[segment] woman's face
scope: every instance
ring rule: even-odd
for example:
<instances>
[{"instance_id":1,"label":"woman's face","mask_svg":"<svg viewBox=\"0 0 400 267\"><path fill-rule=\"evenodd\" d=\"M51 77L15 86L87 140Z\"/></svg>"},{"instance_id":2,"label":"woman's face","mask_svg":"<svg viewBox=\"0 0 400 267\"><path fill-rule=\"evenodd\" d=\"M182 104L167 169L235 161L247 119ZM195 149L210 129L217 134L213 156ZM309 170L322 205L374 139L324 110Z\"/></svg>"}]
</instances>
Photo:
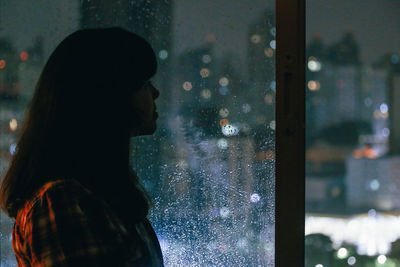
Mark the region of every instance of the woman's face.
<instances>
[{"instance_id":1,"label":"woman's face","mask_svg":"<svg viewBox=\"0 0 400 267\"><path fill-rule=\"evenodd\" d=\"M154 133L157 127L156 122L158 115L156 111L156 106L154 100L157 99L160 93L153 85L149 80L142 88L134 92L132 102L134 109L134 117L135 123L131 132L131 136L150 135Z\"/></svg>"}]
</instances>

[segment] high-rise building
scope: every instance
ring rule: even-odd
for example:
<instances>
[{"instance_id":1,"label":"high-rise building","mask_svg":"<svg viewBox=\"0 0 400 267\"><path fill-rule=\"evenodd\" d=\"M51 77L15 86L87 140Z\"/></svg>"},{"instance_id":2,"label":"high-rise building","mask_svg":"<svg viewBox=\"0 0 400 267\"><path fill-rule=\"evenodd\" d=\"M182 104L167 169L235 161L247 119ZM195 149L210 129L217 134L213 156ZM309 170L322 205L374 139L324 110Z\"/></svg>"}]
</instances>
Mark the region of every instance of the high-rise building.
<instances>
[{"instance_id":1,"label":"high-rise building","mask_svg":"<svg viewBox=\"0 0 400 267\"><path fill-rule=\"evenodd\" d=\"M275 14L271 9L266 9L260 18L250 25L248 31L248 64L249 80L247 86L243 90L252 92L247 94L247 99L248 103L252 103L251 123L257 127L263 124L274 126L271 128L274 129L275 117L275 111L274 106L276 86L275 75L276 29L273 23Z\"/></svg>"}]
</instances>

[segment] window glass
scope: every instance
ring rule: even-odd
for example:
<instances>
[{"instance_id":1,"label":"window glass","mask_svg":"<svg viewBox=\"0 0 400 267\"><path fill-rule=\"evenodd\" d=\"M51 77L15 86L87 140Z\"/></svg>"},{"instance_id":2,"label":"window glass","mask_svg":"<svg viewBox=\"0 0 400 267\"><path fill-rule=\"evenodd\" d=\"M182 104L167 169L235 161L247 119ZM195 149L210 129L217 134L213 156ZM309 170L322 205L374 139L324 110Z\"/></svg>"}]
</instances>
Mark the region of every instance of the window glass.
<instances>
[{"instance_id":1,"label":"window glass","mask_svg":"<svg viewBox=\"0 0 400 267\"><path fill-rule=\"evenodd\" d=\"M131 139L132 165L154 201L150 217L161 244L166 266L272 266L274 261L275 119L275 18L274 1L185 0L169 1L70 1L20 1L0 1L0 132L0 170L3 177L15 149L15 143L23 122L23 115L32 95L34 86L46 60L57 44L67 35L80 28L122 26L145 37L152 45L158 57L159 69L152 81L162 94L157 101L158 129L154 135ZM1 213L1 266L17 266L11 244L12 221Z\"/></svg>"},{"instance_id":2,"label":"window glass","mask_svg":"<svg viewBox=\"0 0 400 267\"><path fill-rule=\"evenodd\" d=\"M398 176L400 163L399 152L399 119L400 59L399 2L390 0L344 1L323 1L309 0L307 4L307 14L306 113L307 131L306 144L306 237L305 241L306 257L306 266L400 266L399 246L400 242L400 205Z\"/></svg>"}]
</instances>

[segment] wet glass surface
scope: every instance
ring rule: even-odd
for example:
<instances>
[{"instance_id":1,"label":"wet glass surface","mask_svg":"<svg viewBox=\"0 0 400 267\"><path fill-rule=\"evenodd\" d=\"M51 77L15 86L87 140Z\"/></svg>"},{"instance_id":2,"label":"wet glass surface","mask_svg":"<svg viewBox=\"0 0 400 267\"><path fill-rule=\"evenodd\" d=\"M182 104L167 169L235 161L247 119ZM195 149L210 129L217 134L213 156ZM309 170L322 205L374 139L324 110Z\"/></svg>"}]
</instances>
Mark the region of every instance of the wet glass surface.
<instances>
[{"instance_id":1,"label":"wet glass surface","mask_svg":"<svg viewBox=\"0 0 400 267\"><path fill-rule=\"evenodd\" d=\"M183 1L37 1L21 1L0 1L0 129L1 133L0 154L0 171L3 176L14 151L16 139L23 121L23 114L32 95L35 82L50 53L65 36L80 28L122 26L145 37L152 45L158 57L159 67L158 72L152 81L162 94L157 101L158 129L154 135L132 139L132 166L153 198L153 206L150 217L161 244L166 266L272 266L274 261L275 121L275 12L274 1ZM11 246L11 233L13 222L1 213L1 266L15 266L16 262Z\"/></svg>"}]
</instances>

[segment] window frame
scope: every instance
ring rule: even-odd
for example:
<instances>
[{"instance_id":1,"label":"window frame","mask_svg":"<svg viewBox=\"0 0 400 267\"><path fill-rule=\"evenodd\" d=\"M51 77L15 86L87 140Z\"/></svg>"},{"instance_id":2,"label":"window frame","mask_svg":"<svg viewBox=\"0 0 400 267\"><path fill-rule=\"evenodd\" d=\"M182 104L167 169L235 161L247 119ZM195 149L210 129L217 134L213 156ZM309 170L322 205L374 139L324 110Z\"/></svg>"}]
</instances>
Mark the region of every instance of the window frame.
<instances>
[{"instance_id":1,"label":"window frame","mask_svg":"<svg viewBox=\"0 0 400 267\"><path fill-rule=\"evenodd\" d=\"M276 38L277 45L276 56L276 120L276 165L275 169L276 175L275 202L275 266L304 266L304 240L305 218L305 0L276 0L276 27L277 31Z\"/></svg>"}]
</instances>

